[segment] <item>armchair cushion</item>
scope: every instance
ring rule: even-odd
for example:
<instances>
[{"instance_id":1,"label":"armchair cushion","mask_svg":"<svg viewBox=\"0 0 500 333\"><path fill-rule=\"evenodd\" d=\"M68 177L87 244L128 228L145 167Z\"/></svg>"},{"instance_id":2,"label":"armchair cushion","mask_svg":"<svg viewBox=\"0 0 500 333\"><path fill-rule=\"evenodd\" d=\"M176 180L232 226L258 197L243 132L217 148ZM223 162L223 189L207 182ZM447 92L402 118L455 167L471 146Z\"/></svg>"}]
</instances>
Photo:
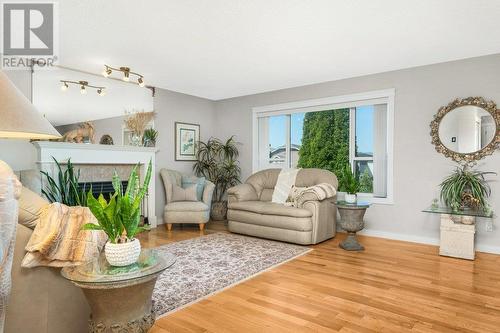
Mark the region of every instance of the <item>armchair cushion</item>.
<instances>
[{"instance_id":1,"label":"armchair cushion","mask_svg":"<svg viewBox=\"0 0 500 333\"><path fill-rule=\"evenodd\" d=\"M202 201L202 198L205 186L206 181L205 177L199 177L199 178L195 176L182 175L181 181L182 185L182 188L186 189L187 188L193 185L197 185L196 189L197 199L198 201Z\"/></svg>"},{"instance_id":2,"label":"armchair cushion","mask_svg":"<svg viewBox=\"0 0 500 333\"><path fill-rule=\"evenodd\" d=\"M196 192L197 188L197 187L196 183L187 188L183 188L176 185L171 185L172 187L172 197L171 202L189 201L194 202L198 201Z\"/></svg>"},{"instance_id":3,"label":"armchair cushion","mask_svg":"<svg viewBox=\"0 0 500 333\"><path fill-rule=\"evenodd\" d=\"M246 183L244 184L240 184L236 186L229 188L227 192L230 200L228 201L255 201L259 200L258 195L255 189L252 185Z\"/></svg>"},{"instance_id":4,"label":"armchair cushion","mask_svg":"<svg viewBox=\"0 0 500 333\"><path fill-rule=\"evenodd\" d=\"M178 202L172 202L166 205L165 207L165 211L187 212L196 212L205 211L209 210L209 206L202 202L185 201L182 201Z\"/></svg>"}]
</instances>

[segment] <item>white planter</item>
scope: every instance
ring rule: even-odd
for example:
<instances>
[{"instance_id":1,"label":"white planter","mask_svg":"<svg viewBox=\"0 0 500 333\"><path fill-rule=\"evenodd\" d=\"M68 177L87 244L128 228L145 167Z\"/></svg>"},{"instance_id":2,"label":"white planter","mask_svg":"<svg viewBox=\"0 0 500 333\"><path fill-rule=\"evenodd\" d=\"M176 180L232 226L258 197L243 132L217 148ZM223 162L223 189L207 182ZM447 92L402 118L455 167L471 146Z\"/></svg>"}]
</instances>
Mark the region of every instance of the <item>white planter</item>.
<instances>
[{"instance_id":1,"label":"white planter","mask_svg":"<svg viewBox=\"0 0 500 333\"><path fill-rule=\"evenodd\" d=\"M350 194L346 193L345 196L345 200L347 203L351 203L352 204L356 203L357 198L356 194Z\"/></svg>"},{"instance_id":2,"label":"white planter","mask_svg":"<svg viewBox=\"0 0 500 333\"><path fill-rule=\"evenodd\" d=\"M105 254L106 258L110 265L115 266L127 266L136 263L141 251L141 247L140 243L138 239L133 239L135 240L125 243L120 243L114 244L108 241L105 245Z\"/></svg>"}]
</instances>

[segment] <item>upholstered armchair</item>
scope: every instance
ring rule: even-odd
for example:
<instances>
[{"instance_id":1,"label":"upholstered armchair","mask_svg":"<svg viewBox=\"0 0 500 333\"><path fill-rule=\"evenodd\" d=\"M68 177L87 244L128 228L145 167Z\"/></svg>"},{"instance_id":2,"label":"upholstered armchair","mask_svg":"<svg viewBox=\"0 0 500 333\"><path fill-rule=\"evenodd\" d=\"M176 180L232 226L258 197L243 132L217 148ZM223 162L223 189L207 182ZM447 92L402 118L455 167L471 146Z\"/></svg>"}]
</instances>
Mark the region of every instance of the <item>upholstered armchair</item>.
<instances>
[{"instance_id":1,"label":"upholstered armchair","mask_svg":"<svg viewBox=\"0 0 500 333\"><path fill-rule=\"evenodd\" d=\"M336 228L336 196L320 201L312 199L306 200L301 208L291 207L271 202L274 189L281 169L266 169L258 172L250 176L244 183L228 189L228 223L229 231L253 236L306 245L319 243L335 236ZM323 183L329 183L337 189L338 183L336 176L327 170L309 168L299 170L294 184L298 187L308 187Z\"/></svg>"},{"instance_id":2,"label":"upholstered armchair","mask_svg":"<svg viewBox=\"0 0 500 333\"><path fill-rule=\"evenodd\" d=\"M173 187L182 187L182 181L183 177L191 177L188 175L184 175L177 171L165 169L161 169L160 173L165 189L166 204L164 210L164 222L167 226L167 228L170 232L173 223L179 223L198 224L201 231L209 220L211 207L212 197L215 186L212 182L205 180L203 189L200 200L180 200L174 196L175 188Z\"/></svg>"}]
</instances>

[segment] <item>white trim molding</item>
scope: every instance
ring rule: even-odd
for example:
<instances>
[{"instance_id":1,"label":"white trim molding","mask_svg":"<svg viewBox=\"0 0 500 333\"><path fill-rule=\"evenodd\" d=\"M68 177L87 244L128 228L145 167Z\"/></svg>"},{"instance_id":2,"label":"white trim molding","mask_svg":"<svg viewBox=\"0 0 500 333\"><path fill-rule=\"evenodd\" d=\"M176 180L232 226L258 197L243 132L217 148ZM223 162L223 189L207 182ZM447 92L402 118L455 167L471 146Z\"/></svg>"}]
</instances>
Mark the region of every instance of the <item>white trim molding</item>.
<instances>
[{"instance_id":1,"label":"white trim molding","mask_svg":"<svg viewBox=\"0 0 500 333\"><path fill-rule=\"evenodd\" d=\"M394 112L395 88L386 89L336 96L298 101L293 102L262 106L252 108L252 168L254 173L259 170L259 138L258 119L264 117L289 114L319 111L346 108L352 108L358 106L387 103L387 196L383 198L375 197L369 194L362 194L363 198L375 204L394 204L393 160L394 144Z\"/></svg>"}]
</instances>

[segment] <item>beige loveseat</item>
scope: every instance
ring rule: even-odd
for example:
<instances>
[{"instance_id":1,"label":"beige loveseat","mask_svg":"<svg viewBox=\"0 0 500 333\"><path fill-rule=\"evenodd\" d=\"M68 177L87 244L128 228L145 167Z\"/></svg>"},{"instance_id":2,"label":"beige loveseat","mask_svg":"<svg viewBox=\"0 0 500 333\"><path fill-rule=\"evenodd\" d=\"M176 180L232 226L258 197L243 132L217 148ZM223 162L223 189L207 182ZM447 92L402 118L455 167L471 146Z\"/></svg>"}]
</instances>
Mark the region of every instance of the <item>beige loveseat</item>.
<instances>
[{"instance_id":1,"label":"beige loveseat","mask_svg":"<svg viewBox=\"0 0 500 333\"><path fill-rule=\"evenodd\" d=\"M336 228L336 197L331 198L320 201L310 200L305 202L302 208L289 207L271 202L273 192L281 169L266 169L258 172L249 177L245 183L228 189L228 221L229 231L237 233L306 245L319 243L335 236ZM299 170L294 184L298 187L306 187L316 185L320 183L330 183L337 189L338 183L336 176L330 171L312 168Z\"/></svg>"}]
</instances>

